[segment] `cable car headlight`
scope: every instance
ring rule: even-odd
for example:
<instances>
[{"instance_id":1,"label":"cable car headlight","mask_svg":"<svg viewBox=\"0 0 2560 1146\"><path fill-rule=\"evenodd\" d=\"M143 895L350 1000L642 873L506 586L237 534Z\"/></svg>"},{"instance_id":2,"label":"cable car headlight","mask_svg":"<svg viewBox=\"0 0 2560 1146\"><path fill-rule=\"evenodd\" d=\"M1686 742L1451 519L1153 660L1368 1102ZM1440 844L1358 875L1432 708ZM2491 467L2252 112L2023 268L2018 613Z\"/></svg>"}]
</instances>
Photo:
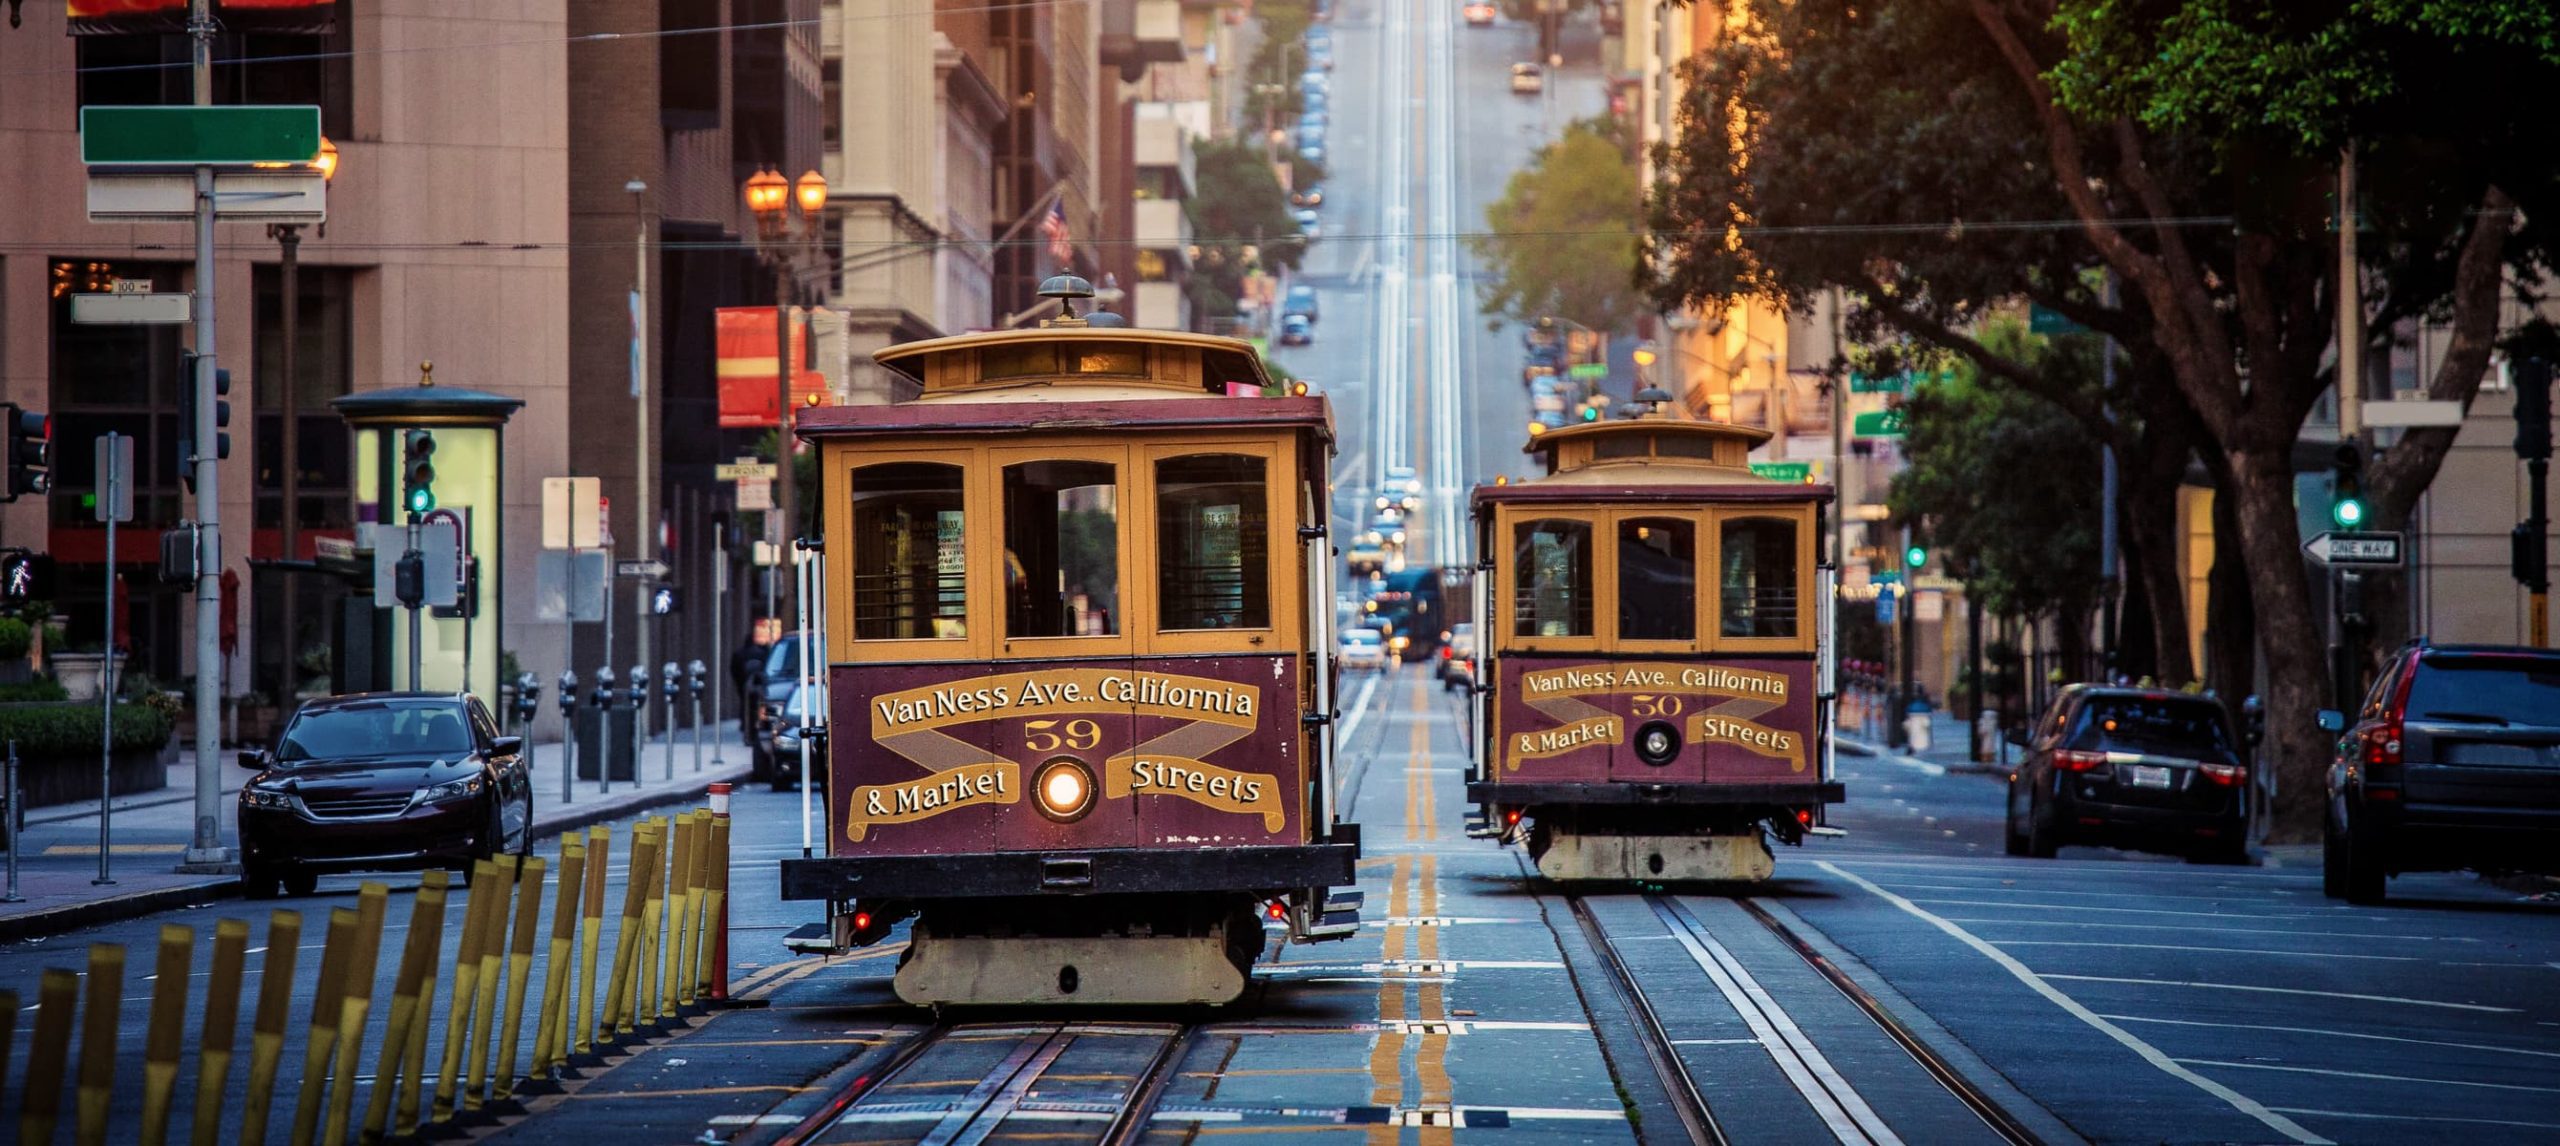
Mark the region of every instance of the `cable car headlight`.
<instances>
[{"instance_id":1,"label":"cable car headlight","mask_svg":"<svg viewBox=\"0 0 2560 1146\"><path fill-rule=\"evenodd\" d=\"M1033 781L1035 804L1044 816L1058 823L1071 823L1083 817L1092 808L1095 797L1095 786L1091 771L1079 761L1066 757L1059 757L1042 764L1035 773Z\"/></svg>"},{"instance_id":2,"label":"cable car headlight","mask_svg":"<svg viewBox=\"0 0 2560 1146\"><path fill-rule=\"evenodd\" d=\"M1654 721L1643 726L1637 731L1634 743L1636 755L1646 764L1659 767L1669 764L1678 754L1681 748L1681 737L1670 724Z\"/></svg>"}]
</instances>

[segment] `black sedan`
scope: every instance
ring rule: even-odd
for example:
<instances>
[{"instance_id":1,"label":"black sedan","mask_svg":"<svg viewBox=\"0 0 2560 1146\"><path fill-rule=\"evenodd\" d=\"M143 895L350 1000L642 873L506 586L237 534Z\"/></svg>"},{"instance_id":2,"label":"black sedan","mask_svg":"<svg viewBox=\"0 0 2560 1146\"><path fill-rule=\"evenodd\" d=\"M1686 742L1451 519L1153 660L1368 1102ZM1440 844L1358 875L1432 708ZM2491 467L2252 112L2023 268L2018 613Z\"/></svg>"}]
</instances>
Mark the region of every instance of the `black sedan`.
<instances>
[{"instance_id":1,"label":"black sedan","mask_svg":"<svg viewBox=\"0 0 2560 1146\"><path fill-rule=\"evenodd\" d=\"M2205 862L2248 863L2249 774L2222 706L2211 698L2161 690L2075 685L2063 691L2028 733L2014 739L2026 746L2028 757L2008 779L2006 843L2008 854L2049 858L2065 843L2099 844L2174 853Z\"/></svg>"},{"instance_id":2,"label":"black sedan","mask_svg":"<svg viewBox=\"0 0 2560 1146\"><path fill-rule=\"evenodd\" d=\"M316 699L302 704L270 748L241 752L240 764L257 772L240 793L239 826L243 849L244 895L271 898L281 889L308 895L321 873L450 867L468 872L470 863L505 852L522 855L530 850L533 812L529 765L521 737L503 736L479 699L451 694L367 693Z\"/></svg>"}]
</instances>

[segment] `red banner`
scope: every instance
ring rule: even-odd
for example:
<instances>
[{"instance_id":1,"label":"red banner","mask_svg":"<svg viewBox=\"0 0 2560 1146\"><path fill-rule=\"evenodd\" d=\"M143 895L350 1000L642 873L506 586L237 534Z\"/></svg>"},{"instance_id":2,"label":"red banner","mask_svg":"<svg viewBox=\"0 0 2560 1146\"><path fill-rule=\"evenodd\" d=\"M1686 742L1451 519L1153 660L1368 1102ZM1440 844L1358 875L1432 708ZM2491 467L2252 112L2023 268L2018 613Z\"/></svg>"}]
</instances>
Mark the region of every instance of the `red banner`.
<instances>
[{"instance_id":1,"label":"red banner","mask_svg":"<svg viewBox=\"0 0 2560 1146\"><path fill-rule=\"evenodd\" d=\"M69 33L75 35L114 34L176 34L185 32L190 10L190 0L66 0ZM225 32L305 34L326 34L333 30L338 0L213 0L214 18Z\"/></svg>"},{"instance_id":2,"label":"red banner","mask_svg":"<svg viewBox=\"0 0 2560 1146\"><path fill-rule=\"evenodd\" d=\"M776 427L780 422L777 408L775 308L769 307L735 307L716 310L717 381L720 429ZM804 404L826 392L825 378L808 364L805 312L795 309L792 315L793 403Z\"/></svg>"}]
</instances>

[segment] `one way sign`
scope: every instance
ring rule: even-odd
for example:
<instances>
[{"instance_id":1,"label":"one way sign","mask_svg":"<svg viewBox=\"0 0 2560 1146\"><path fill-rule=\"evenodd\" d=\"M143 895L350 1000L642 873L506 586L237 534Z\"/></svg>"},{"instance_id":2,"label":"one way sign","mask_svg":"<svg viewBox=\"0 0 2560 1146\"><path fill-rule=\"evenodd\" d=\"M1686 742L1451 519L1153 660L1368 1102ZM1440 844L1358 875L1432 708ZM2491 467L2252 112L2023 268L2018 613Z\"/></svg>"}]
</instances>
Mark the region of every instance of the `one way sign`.
<instances>
[{"instance_id":1,"label":"one way sign","mask_svg":"<svg viewBox=\"0 0 2560 1146\"><path fill-rule=\"evenodd\" d=\"M2403 564L2403 534L2396 532L2349 532L2329 531L2318 534L2305 543L2303 550L2315 560L2330 566L2397 566Z\"/></svg>"}]
</instances>

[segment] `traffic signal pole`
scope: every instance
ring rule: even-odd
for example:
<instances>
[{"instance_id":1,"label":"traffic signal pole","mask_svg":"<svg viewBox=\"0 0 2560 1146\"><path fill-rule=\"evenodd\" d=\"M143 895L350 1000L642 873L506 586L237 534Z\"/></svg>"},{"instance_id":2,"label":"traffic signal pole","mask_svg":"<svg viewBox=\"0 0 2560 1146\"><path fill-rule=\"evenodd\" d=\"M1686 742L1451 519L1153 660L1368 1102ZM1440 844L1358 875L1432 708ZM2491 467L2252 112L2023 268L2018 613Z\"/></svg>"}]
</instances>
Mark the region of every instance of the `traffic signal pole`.
<instances>
[{"instance_id":1,"label":"traffic signal pole","mask_svg":"<svg viewBox=\"0 0 2560 1146\"><path fill-rule=\"evenodd\" d=\"M2551 413L2552 366L2547 359L2533 358L2516 361L2512 372L2517 426L2514 450L2527 466L2528 516L2513 532L2513 574L2528 591L2528 643L2537 648L2550 645L2547 480L2552 446Z\"/></svg>"},{"instance_id":2,"label":"traffic signal pole","mask_svg":"<svg viewBox=\"0 0 2560 1146\"><path fill-rule=\"evenodd\" d=\"M195 388L197 399L193 426L197 535L194 827L181 869L230 866L234 856L220 839L220 722L222 673L220 669L221 571L216 407L215 206L212 167L199 164L194 170L195 204L194 348L197 354L195 377L183 383ZM211 0L190 0L190 25L193 104L200 107L213 104L211 49L216 26L211 15Z\"/></svg>"}]
</instances>

